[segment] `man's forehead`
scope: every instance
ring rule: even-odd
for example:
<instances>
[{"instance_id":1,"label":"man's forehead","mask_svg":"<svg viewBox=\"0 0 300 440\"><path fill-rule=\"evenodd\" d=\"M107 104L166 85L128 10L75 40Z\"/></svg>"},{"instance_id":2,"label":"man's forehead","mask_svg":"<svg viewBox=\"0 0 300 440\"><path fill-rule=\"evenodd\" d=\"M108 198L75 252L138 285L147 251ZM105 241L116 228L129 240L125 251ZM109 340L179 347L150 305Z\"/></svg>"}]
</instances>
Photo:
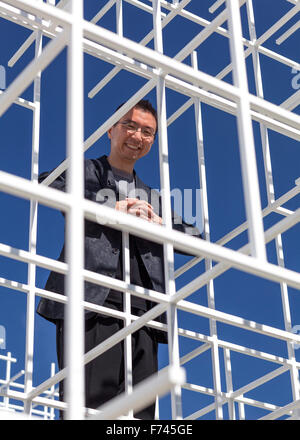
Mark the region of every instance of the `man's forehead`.
<instances>
[{"instance_id":1,"label":"man's forehead","mask_svg":"<svg viewBox=\"0 0 300 440\"><path fill-rule=\"evenodd\" d=\"M151 122L155 124L156 127L156 121L154 115L149 111L138 107L134 107L125 114L120 120L122 121L129 120L133 121L136 119L140 119L140 118L145 120L146 119L148 123Z\"/></svg>"}]
</instances>

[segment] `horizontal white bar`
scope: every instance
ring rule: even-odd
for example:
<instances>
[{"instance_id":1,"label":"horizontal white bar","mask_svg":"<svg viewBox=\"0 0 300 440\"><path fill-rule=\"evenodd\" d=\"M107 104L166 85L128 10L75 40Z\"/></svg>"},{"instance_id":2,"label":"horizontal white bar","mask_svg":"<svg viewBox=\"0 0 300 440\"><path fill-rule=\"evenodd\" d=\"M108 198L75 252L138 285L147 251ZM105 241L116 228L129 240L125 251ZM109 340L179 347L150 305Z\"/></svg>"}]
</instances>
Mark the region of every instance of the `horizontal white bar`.
<instances>
[{"instance_id":1,"label":"horizontal white bar","mask_svg":"<svg viewBox=\"0 0 300 440\"><path fill-rule=\"evenodd\" d=\"M35 104L32 102L19 97L15 99L14 104L18 105L33 111L35 108ZM4 93L4 91L0 90L0 95Z\"/></svg>"},{"instance_id":2,"label":"horizontal white bar","mask_svg":"<svg viewBox=\"0 0 300 440\"><path fill-rule=\"evenodd\" d=\"M13 358L9 355L5 356L7 355L0 355L0 360L7 361L11 361L9 362L16 363L17 361L17 359L15 358Z\"/></svg>"},{"instance_id":3,"label":"horizontal white bar","mask_svg":"<svg viewBox=\"0 0 300 440\"><path fill-rule=\"evenodd\" d=\"M59 24L63 26L70 26L72 23L72 15L64 11L60 8L54 7L43 2L38 2L35 0L7 0L3 1L0 1L0 5L4 4L8 4L15 8L19 8L20 10L25 11L34 15L48 19Z\"/></svg>"},{"instance_id":4,"label":"horizontal white bar","mask_svg":"<svg viewBox=\"0 0 300 440\"><path fill-rule=\"evenodd\" d=\"M300 274L278 266L268 263L261 264L258 260L240 253L200 239L154 224L147 222L135 217L95 203L88 200L82 200L86 218L92 221L97 222L99 218L107 222L114 228L126 231L148 239L150 234L154 241L161 243L168 243L175 244L175 248L184 252L191 253L192 255L205 256L214 260L226 262L235 267L243 271L278 282L285 282L292 287L300 290ZM50 191L62 198L68 199L69 195L53 189L47 188L44 196L42 187L19 177L13 176L7 173L0 172L0 188L4 188L6 192L18 193L15 184L19 187L22 196L30 198L34 197L41 201L47 200L46 194L51 194ZM294 215L299 216L299 209Z\"/></svg>"}]
</instances>

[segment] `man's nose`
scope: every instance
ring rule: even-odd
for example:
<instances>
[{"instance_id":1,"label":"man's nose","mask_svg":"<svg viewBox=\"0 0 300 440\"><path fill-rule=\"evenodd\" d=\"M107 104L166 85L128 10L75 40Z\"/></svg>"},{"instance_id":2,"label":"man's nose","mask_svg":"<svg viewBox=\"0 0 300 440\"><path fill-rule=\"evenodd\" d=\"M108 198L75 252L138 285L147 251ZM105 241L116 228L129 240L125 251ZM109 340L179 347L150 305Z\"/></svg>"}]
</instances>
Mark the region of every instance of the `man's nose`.
<instances>
[{"instance_id":1,"label":"man's nose","mask_svg":"<svg viewBox=\"0 0 300 440\"><path fill-rule=\"evenodd\" d=\"M140 140L142 140L142 133L141 128L138 128L131 136L131 137L138 138Z\"/></svg>"}]
</instances>

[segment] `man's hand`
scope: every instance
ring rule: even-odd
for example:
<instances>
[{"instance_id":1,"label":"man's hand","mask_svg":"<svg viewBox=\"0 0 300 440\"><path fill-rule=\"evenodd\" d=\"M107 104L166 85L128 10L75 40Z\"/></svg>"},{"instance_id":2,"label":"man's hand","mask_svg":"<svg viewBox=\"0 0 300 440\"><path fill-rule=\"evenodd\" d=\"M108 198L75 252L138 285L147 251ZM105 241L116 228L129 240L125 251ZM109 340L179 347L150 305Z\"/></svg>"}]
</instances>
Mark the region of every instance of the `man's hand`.
<instances>
[{"instance_id":1,"label":"man's hand","mask_svg":"<svg viewBox=\"0 0 300 440\"><path fill-rule=\"evenodd\" d=\"M162 218L155 214L152 206L148 202L134 198L126 198L125 200L117 201L115 209L122 211L141 218L148 221L153 223L162 224Z\"/></svg>"}]
</instances>

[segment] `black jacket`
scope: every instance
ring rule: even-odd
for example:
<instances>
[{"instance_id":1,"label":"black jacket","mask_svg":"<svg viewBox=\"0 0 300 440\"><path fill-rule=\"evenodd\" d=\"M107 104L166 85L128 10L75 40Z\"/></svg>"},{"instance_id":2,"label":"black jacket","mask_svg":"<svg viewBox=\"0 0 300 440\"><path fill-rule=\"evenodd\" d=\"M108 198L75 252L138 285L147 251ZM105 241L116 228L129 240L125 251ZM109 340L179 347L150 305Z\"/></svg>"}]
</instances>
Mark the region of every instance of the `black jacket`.
<instances>
[{"instance_id":1,"label":"black jacket","mask_svg":"<svg viewBox=\"0 0 300 440\"><path fill-rule=\"evenodd\" d=\"M122 232L104 225L86 220L85 225L84 248L84 265L85 269L106 275L111 277L115 277L122 245ZM106 156L95 159L89 159L84 161L85 191L85 198L100 203L99 190L103 189L113 191L118 201L116 185L113 173ZM162 293L165 289L163 255L163 245L136 237L136 246L155 290ZM64 318L64 304L48 299L41 298L37 310L38 314L51 321ZM109 288L85 281L85 301L99 305L103 305L109 293ZM135 184L141 199L145 193L148 202L152 204L156 214L162 216L160 194L143 183L135 173ZM62 294L65 294L64 283L65 275L52 271L49 276L45 288L47 290ZM180 217L173 213L172 220L174 229L200 237L198 230L182 221ZM66 177L64 172L49 186L64 191L66 190ZM65 261L65 245L59 257L59 261ZM41 183L50 173L42 173L38 179ZM159 321L166 322L165 314L160 317ZM85 311L85 317L88 318L93 312Z\"/></svg>"}]
</instances>

